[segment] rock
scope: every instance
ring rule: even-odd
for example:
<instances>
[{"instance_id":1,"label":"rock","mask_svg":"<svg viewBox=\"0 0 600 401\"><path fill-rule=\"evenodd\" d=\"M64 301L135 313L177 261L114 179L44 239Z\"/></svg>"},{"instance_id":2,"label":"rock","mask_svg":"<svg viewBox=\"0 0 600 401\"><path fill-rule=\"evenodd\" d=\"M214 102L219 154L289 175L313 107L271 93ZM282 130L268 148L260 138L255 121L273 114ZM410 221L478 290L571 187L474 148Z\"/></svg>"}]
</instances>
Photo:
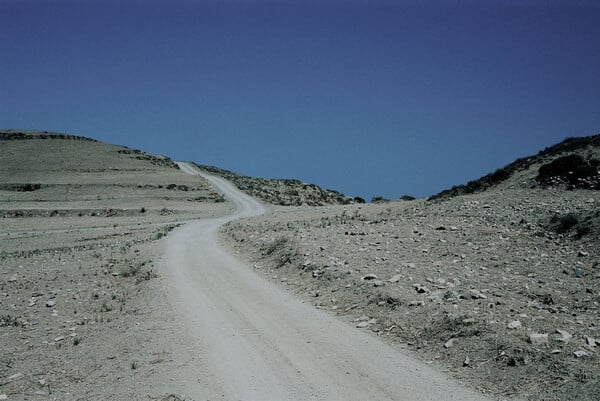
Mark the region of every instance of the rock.
<instances>
[{"instance_id":1,"label":"rock","mask_svg":"<svg viewBox=\"0 0 600 401\"><path fill-rule=\"evenodd\" d=\"M0 400L7 400L8 398L6 394L2 393L1 395L0 393Z\"/></svg>"},{"instance_id":2,"label":"rock","mask_svg":"<svg viewBox=\"0 0 600 401\"><path fill-rule=\"evenodd\" d=\"M10 382L21 378L24 375L21 373L17 373L12 375L7 378L7 382Z\"/></svg>"},{"instance_id":3,"label":"rock","mask_svg":"<svg viewBox=\"0 0 600 401\"><path fill-rule=\"evenodd\" d=\"M575 357L579 358L587 356L589 356L589 355L586 351L582 350L578 350L573 353Z\"/></svg>"},{"instance_id":4,"label":"rock","mask_svg":"<svg viewBox=\"0 0 600 401\"><path fill-rule=\"evenodd\" d=\"M58 342L66 340L65 339L65 337L63 336L58 336L60 337L56 337L54 340L54 342Z\"/></svg>"},{"instance_id":5,"label":"rock","mask_svg":"<svg viewBox=\"0 0 600 401\"><path fill-rule=\"evenodd\" d=\"M361 278L363 279L361 280L366 281L373 280L377 279L377 276L374 274L367 274Z\"/></svg>"},{"instance_id":6,"label":"rock","mask_svg":"<svg viewBox=\"0 0 600 401\"><path fill-rule=\"evenodd\" d=\"M400 281L402 277L400 274L396 274L398 275L395 275L388 280L391 283L395 283Z\"/></svg>"},{"instance_id":7,"label":"rock","mask_svg":"<svg viewBox=\"0 0 600 401\"><path fill-rule=\"evenodd\" d=\"M532 345L538 345L536 346L547 345L548 343L548 334L546 333L540 334L542 333L531 333L529 336L529 340Z\"/></svg>"},{"instance_id":8,"label":"rock","mask_svg":"<svg viewBox=\"0 0 600 401\"><path fill-rule=\"evenodd\" d=\"M54 300L50 300L46 302L46 307L53 307L55 306L55 302Z\"/></svg>"},{"instance_id":9,"label":"rock","mask_svg":"<svg viewBox=\"0 0 600 401\"><path fill-rule=\"evenodd\" d=\"M448 349L451 348L456 340L455 338L452 338L445 342L444 347L444 348Z\"/></svg>"},{"instance_id":10,"label":"rock","mask_svg":"<svg viewBox=\"0 0 600 401\"><path fill-rule=\"evenodd\" d=\"M450 290L449 290L443 293L443 300L446 302L453 302L459 300L459 294L454 291Z\"/></svg>"},{"instance_id":11,"label":"rock","mask_svg":"<svg viewBox=\"0 0 600 401\"><path fill-rule=\"evenodd\" d=\"M585 251L580 250L579 252L578 250L578 257L585 257L589 256L589 253Z\"/></svg>"},{"instance_id":12,"label":"rock","mask_svg":"<svg viewBox=\"0 0 600 401\"><path fill-rule=\"evenodd\" d=\"M419 293L427 293L431 291L426 287L419 284L415 284L414 287L415 290Z\"/></svg>"},{"instance_id":13,"label":"rock","mask_svg":"<svg viewBox=\"0 0 600 401\"><path fill-rule=\"evenodd\" d=\"M470 366L470 358L467 356L466 356L464 361L463 364L464 367Z\"/></svg>"},{"instance_id":14,"label":"rock","mask_svg":"<svg viewBox=\"0 0 600 401\"><path fill-rule=\"evenodd\" d=\"M507 327L510 329L520 329L522 326L521 322L518 320L516 320L509 323L508 323Z\"/></svg>"},{"instance_id":15,"label":"rock","mask_svg":"<svg viewBox=\"0 0 600 401\"><path fill-rule=\"evenodd\" d=\"M416 301L410 301L408 304L408 306L424 306L425 304L425 302L420 300Z\"/></svg>"},{"instance_id":16,"label":"rock","mask_svg":"<svg viewBox=\"0 0 600 401\"><path fill-rule=\"evenodd\" d=\"M369 319L371 320L359 322L356 326L358 328L364 328L376 323L378 321L375 319Z\"/></svg>"},{"instance_id":17,"label":"rock","mask_svg":"<svg viewBox=\"0 0 600 401\"><path fill-rule=\"evenodd\" d=\"M593 338L588 336L587 338L586 336L586 342L588 346L592 348L596 347L597 343L595 339L596 338Z\"/></svg>"},{"instance_id":18,"label":"rock","mask_svg":"<svg viewBox=\"0 0 600 401\"><path fill-rule=\"evenodd\" d=\"M381 280L373 280L373 285L376 287L380 287L385 285L385 283Z\"/></svg>"},{"instance_id":19,"label":"rock","mask_svg":"<svg viewBox=\"0 0 600 401\"><path fill-rule=\"evenodd\" d=\"M440 304L444 302L444 295L442 291L436 291L432 293L428 297L430 301L436 303L436 304Z\"/></svg>"},{"instance_id":20,"label":"rock","mask_svg":"<svg viewBox=\"0 0 600 401\"><path fill-rule=\"evenodd\" d=\"M572 339L572 335L566 331L559 329L556 330L556 332L560 335L558 336L557 336L556 340L562 342L567 343Z\"/></svg>"},{"instance_id":21,"label":"rock","mask_svg":"<svg viewBox=\"0 0 600 401\"><path fill-rule=\"evenodd\" d=\"M469 293L472 299L487 299L487 296L486 296L481 292L477 290L470 290L470 292Z\"/></svg>"}]
</instances>

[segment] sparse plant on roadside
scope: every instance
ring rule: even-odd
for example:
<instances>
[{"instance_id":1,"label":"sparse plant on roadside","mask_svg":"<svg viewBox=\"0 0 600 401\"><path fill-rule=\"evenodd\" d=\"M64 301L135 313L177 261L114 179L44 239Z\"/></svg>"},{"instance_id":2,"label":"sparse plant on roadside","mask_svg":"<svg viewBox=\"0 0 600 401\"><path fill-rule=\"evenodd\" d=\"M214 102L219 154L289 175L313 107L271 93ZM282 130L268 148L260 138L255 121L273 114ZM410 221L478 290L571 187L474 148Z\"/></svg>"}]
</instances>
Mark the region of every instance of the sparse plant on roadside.
<instances>
[{"instance_id":1,"label":"sparse plant on roadside","mask_svg":"<svg viewBox=\"0 0 600 401\"><path fill-rule=\"evenodd\" d=\"M371 203L382 203L389 202L389 199L385 198L381 196L375 196L371 198Z\"/></svg>"},{"instance_id":2,"label":"sparse plant on roadside","mask_svg":"<svg viewBox=\"0 0 600 401\"><path fill-rule=\"evenodd\" d=\"M562 216L558 215L554 215L550 220L550 222L556 232L560 234L563 234L569 231L579 223L579 217L574 213L568 213Z\"/></svg>"},{"instance_id":3,"label":"sparse plant on roadside","mask_svg":"<svg viewBox=\"0 0 600 401\"><path fill-rule=\"evenodd\" d=\"M289 238L282 236L276 239L264 249L263 253L268 256L272 254L278 250L282 248L289 242Z\"/></svg>"},{"instance_id":4,"label":"sparse plant on roadside","mask_svg":"<svg viewBox=\"0 0 600 401\"><path fill-rule=\"evenodd\" d=\"M138 264L134 265L129 265L129 267L121 272L120 274L121 276L126 278L128 277L135 276L140 272L142 265L143 264Z\"/></svg>"},{"instance_id":5,"label":"sparse plant on roadside","mask_svg":"<svg viewBox=\"0 0 600 401\"><path fill-rule=\"evenodd\" d=\"M23 322L18 318L20 317L13 316L9 314L5 314L7 315L0 315L0 327L12 326L17 327L19 326L23 326Z\"/></svg>"}]
</instances>

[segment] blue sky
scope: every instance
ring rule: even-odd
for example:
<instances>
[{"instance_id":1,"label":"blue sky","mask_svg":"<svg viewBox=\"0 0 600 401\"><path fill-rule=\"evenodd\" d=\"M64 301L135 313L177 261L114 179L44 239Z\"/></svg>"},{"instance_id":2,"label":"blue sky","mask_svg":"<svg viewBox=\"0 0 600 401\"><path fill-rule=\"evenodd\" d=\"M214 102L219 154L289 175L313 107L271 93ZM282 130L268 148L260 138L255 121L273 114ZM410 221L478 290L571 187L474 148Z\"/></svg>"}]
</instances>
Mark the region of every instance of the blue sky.
<instances>
[{"instance_id":1,"label":"blue sky","mask_svg":"<svg viewBox=\"0 0 600 401\"><path fill-rule=\"evenodd\" d=\"M172 157L217 166L248 175L298 179L369 199L373 196L396 198L404 194L426 196L485 174L522 156L532 154L569 136L600 134L600 1L441 1L257 1L85 1L0 0L0 127L48 130L87 136Z\"/></svg>"}]
</instances>

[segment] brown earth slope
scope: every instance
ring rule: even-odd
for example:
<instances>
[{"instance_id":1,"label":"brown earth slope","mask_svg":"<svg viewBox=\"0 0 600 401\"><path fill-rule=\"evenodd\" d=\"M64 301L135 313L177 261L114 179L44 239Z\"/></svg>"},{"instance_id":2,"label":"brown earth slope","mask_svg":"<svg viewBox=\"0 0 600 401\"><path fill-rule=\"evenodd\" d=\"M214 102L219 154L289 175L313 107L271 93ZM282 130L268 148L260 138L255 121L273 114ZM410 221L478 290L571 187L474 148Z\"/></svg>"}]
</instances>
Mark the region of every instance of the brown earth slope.
<instances>
[{"instance_id":1,"label":"brown earth slope","mask_svg":"<svg viewBox=\"0 0 600 401\"><path fill-rule=\"evenodd\" d=\"M318 307L354 322L358 330L369 330L387 340L413 350L427 362L441 366L456 377L499 399L522 398L530 400L597 400L600 386L599 330L600 296L600 195L588 185L575 185L560 176L545 185L540 184L540 168L575 152L590 162L600 154L595 136L585 146L575 149L569 147L534 160L483 191L445 196L434 201L421 200L362 205L330 206L319 208L279 208L269 215L231 223L221 233L233 249L267 277L296 292Z\"/></svg>"}]
</instances>

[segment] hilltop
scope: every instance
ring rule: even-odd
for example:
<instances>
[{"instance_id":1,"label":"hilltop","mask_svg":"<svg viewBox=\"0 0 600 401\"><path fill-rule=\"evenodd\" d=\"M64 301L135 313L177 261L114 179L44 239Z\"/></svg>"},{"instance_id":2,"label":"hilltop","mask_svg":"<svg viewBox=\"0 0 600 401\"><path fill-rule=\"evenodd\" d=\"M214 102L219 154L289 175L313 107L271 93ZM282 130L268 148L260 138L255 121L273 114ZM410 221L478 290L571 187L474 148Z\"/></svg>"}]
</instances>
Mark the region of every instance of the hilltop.
<instances>
[{"instance_id":1,"label":"hilltop","mask_svg":"<svg viewBox=\"0 0 600 401\"><path fill-rule=\"evenodd\" d=\"M568 138L557 144L546 148L535 155L518 159L511 163L491 173L462 185L455 186L430 197L430 200L441 199L461 195L481 192L491 189L503 182L507 181L521 173L515 184L532 188L554 186L561 185L567 189L581 189L600 190L600 135L585 137Z\"/></svg>"}]
</instances>

